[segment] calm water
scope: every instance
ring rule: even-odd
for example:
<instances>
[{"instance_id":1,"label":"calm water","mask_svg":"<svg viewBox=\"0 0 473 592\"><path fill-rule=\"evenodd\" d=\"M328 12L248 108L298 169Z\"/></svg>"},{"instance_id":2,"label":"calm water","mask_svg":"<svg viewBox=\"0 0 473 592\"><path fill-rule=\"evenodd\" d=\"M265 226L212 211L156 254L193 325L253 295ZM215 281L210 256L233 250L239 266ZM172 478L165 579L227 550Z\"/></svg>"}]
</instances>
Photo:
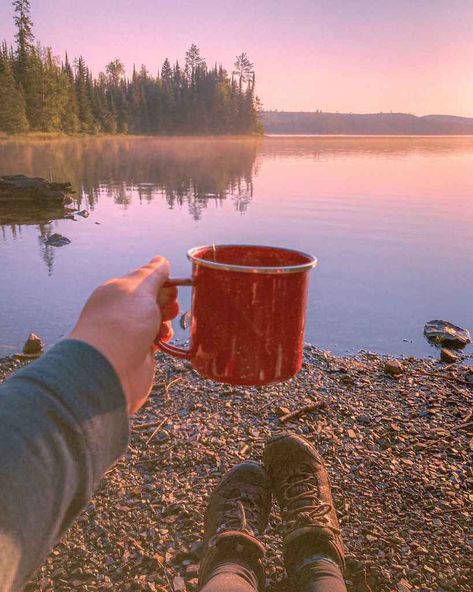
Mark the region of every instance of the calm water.
<instances>
[{"instance_id":1,"label":"calm water","mask_svg":"<svg viewBox=\"0 0 473 592\"><path fill-rule=\"evenodd\" d=\"M33 143L0 142L0 174L24 173L72 181L77 191L78 207L90 210L90 217L47 221L52 212L35 212L33 218L0 207L0 355L18 350L30 331L40 334L49 346L69 331L87 295L99 282L143 263L157 252L169 257L176 277L188 274L187 249L198 244L231 242L287 245L317 254L320 263L312 275L306 340L338 353L367 349L387 353L428 355L434 353L422 336L424 321L440 317L473 330L473 138L362 138L273 137L264 139L164 139L152 138L72 139ZM71 239L71 244L60 248L46 247L41 239L56 231ZM189 293L182 289L183 309L188 307Z\"/></svg>"}]
</instances>

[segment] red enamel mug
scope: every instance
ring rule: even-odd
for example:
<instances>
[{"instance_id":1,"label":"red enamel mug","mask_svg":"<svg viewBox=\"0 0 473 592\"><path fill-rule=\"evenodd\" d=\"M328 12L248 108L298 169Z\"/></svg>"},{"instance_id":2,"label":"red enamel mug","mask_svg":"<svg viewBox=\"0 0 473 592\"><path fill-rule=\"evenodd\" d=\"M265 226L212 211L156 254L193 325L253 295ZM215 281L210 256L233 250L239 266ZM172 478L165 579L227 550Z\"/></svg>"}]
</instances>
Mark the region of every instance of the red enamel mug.
<instances>
[{"instance_id":1,"label":"red enamel mug","mask_svg":"<svg viewBox=\"0 0 473 592\"><path fill-rule=\"evenodd\" d=\"M190 249L187 256L192 263L192 279L170 279L167 285L192 285L190 348L185 349L160 341L156 342L160 349L172 356L190 360L193 368L201 375L219 382L241 385L259 386L284 381L294 376L301 369L302 361L309 272L317 263L316 258L310 254L285 248L253 245L211 245Z\"/></svg>"}]
</instances>

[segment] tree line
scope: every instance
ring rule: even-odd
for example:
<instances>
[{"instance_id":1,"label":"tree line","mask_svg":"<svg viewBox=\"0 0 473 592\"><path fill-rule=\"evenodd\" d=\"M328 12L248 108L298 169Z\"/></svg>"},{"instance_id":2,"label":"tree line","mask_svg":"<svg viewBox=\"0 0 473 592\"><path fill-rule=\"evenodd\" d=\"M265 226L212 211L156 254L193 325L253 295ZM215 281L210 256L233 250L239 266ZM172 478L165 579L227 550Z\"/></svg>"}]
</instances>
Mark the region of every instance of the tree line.
<instances>
[{"instance_id":1,"label":"tree line","mask_svg":"<svg viewBox=\"0 0 473 592\"><path fill-rule=\"evenodd\" d=\"M138 70L134 66L131 79L126 76L124 66L119 59L112 60L97 77L93 76L82 56L71 63L66 53L63 61L56 57L50 48L35 42L29 0L14 0L13 5L16 30L15 45L10 47L5 40L0 46L0 131L13 134L31 131L76 133L191 134L244 134L261 133L262 128L259 117L260 105L255 93L255 75L253 66L245 52L236 57L231 75L220 64L209 68L195 43L188 49L182 67L177 60L173 65L166 57L159 72L154 77L143 64Z\"/></svg>"}]
</instances>

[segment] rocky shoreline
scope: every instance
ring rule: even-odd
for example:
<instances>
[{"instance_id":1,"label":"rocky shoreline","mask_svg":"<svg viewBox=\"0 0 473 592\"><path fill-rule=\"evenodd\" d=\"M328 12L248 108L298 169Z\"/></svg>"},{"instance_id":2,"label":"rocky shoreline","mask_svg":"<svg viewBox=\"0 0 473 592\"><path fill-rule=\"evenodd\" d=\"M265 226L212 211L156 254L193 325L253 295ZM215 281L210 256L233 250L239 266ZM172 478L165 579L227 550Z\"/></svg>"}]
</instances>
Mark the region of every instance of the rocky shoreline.
<instances>
[{"instance_id":1,"label":"rocky shoreline","mask_svg":"<svg viewBox=\"0 0 473 592\"><path fill-rule=\"evenodd\" d=\"M94 499L49 557L47 563L26 590L109 590L196 591L203 513L207 496L224 470L246 458L260 459L266 437L284 428L307 436L325 457L348 554L346 578L350 592L378 591L471 592L473 579L473 539L471 519L473 496L473 431L472 410L473 388L466 365L446 365L430 359L398 359L402 371L389 374L386 357L366 352L352 357L337 357L307 345L303 369L297 377L287 383L260 388L234 388L202 379L185 363L160 355L152 398L132 420L129 452L107 473ZM263 542L267 545L268 592L287 591L281 554L281 526L275 510ZM0 360L0 381L22 363L11 357Z\"/></svg>"}]
</instances>

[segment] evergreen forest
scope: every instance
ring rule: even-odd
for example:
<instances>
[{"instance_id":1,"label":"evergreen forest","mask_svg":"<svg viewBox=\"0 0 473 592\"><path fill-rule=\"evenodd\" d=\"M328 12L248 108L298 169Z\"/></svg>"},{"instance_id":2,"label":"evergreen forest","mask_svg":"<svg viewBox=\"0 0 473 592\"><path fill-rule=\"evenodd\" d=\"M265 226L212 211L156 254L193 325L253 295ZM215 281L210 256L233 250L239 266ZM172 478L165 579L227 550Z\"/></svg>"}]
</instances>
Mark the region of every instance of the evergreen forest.
<instances>
[{"instance_id":1,"label":"evergreen forest","mask_svg":"<svg viewBox=\"0 0 473 592\"><path fill-rule=\"evenodd\" d=\"M5 40L0 46L0 131L9 134L19 134L29 132L83 133L176 135L195 134L233 135L261 133L260 105L255 93L255 74L253 65L245 52L236 57L231 74L220 65L209 67L195 43L188 49L182 64L164 59L160 71L153 74L142 64L138 69L134 65L131 77L126 75L124 64L118 59L109 62L103 71L94 77L82 56L71 61L67 54L61 59L54 55L52 49L35 42L29 0L15 0L13 4L16 32L14 45L8 45Z\"/></svg>"}]
</instances>

